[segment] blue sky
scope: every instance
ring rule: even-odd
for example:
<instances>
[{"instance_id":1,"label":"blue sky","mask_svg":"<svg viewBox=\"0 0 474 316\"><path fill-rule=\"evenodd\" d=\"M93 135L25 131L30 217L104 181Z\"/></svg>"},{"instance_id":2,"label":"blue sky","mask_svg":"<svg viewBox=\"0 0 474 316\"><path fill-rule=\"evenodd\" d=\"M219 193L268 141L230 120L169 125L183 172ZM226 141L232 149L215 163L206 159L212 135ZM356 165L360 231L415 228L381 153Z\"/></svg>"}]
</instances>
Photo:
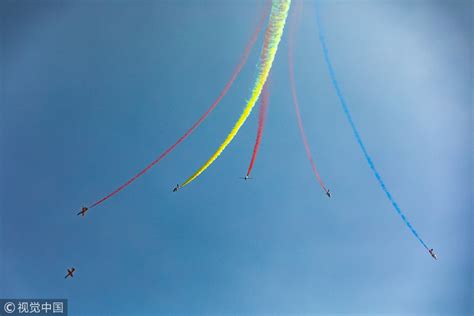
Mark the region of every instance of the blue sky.
<instances>
[{"instance_id":1,"label":"blue sky","mask_svg":"<svg viewBox=\"0 0 474 316\"><path fill-rule=\"evenodd\" d=\"M350 130L328 76L319 42L313 2L305 2L295 46L295 75L305 129L321 175L334 195L329 201L312 175L299 134L289 91L286 31L272 69L268 119L260 152L253 170L254 181L243 182L237 178L246 173L256 133L257 115L256 110L225 153L198 180L174 195L170 189L193 173L218 147L239 115L252 86L262 38L257 43L244 70L224 100L195 133L149 173L120 194L90 212L84 219L74 215L81 206L95 201L123 182L172 144L210 106L230 76L262 12L263 4L250 1L1 1L0 116L0 297L68 297L71 315L244 314L319 314L472 315L472 138L472 1L371 1L321 2L320 11L334 67L352 114L369 151L392 194L425 241L437 251L440 259L435 262L406 228L376 182ZM76 278L64 281L66 267L77 267Z\"/></svg>"}]
</instances>

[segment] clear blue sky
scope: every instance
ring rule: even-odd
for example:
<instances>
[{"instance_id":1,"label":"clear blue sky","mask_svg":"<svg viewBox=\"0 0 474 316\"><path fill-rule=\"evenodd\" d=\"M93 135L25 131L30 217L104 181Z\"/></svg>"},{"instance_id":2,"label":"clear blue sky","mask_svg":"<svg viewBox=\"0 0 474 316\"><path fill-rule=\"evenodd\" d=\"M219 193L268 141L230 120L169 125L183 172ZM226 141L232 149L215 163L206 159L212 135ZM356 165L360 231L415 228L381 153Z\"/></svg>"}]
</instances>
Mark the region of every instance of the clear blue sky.
<instances>
[{"instance_id":1,"label":"clear blue sky","mask_svg":"<svg viewBox=\"0 0 474 316\"><path fill-rule=\"evenodd\" d=\"M419 233L440 255L435 262L405 227L374 178L352 134L330 82L319 43L313 3L305 2L295 49L295 72L304 124L321 175L334 195L329 201L312 175L299 134L289 91L286 31L273 67L268 122L254 172L255 181L241 182L250 158L256 133L257 111L253 114L231 145L211 168L186 188L173 195L170 189L193 173L216 149L239 115L250 92L261 45L261 37L239 79L216 110L188 140L131 187L81 218L74 215L83 204L90 204L126 180L175 141L213 102L237 63L264 7L251 1L6 1L0 3L1 54L0 59L0 297L68 297L72 315L323 314L472 315L473 288L472 219L472 98L473 4L469 1L369 1L321 2L320 11L334 66L346 98L365 143L393 195ZM65 268L73 266L78 270L74 279L64 280Z\"/></svg>"}]
</instances>

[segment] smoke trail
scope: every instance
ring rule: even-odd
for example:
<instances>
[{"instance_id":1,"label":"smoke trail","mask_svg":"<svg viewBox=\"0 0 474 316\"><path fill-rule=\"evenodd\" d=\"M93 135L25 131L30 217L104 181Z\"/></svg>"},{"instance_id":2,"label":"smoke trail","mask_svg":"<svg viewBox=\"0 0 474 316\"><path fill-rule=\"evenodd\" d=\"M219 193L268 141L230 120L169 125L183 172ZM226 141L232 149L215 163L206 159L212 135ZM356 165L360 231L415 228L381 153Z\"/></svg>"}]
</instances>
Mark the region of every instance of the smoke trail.
<instances>
[{"instance_id":1,"label":"smoke trail","mask_svg":"<svg viewBox=\"0 0 474 316\"><path fill-rule=\"evenodd\" d=\"M198 121L193 124L175 143L148 165L134 176L109 194L97 201L88 207L90 209L102 203L118 193L140 177L175 149L174 148L187 138L207 117L211 113L228 91L246 63L252 48L256 42L259 34L265 22L269 8L269 3L268 3L256 28L245 48L245 51L231 76L230 80L226 84L215 101L212 104L208 110L200 117Z\"/></svg>"},{"instance_id":2,"label":"smoke trail","mask_svg":"<svg viewBox=\"0 0 474 316\"><path fill-rule=\"evenodd\" d=\"M316 9L316 20L319 31L319 38L322 48L324 57L332 83L334 87L346 117L352 129L354 135L365 157L379 184L396 211L413 234L428 251L428 247L410 223L392 196L381 177L368 153L356 126L353 120L336 78L335 72L330 59L328 50L318 11Z\"/></svg>"},{"instance_id":3,"label":"smoke trail","mask_svg":"<svg viewBox=\"0 0 474 316\"><path fill-rule=\"evenodd\" d=\"M250 163L248 169L246 176L250 176L251 171L252 171L255 160L260 147L263 131L266 119L268 105L269 93L268 89L269 81L267 81L263 88L258 121L258 126L257 135Z\"/></svg>"},{"instance_id":4,"label":"smoke trail","mask_svg":"<svg viewBox=\"0 0 474 316\"><path fill-rule=\"evenodd\" d=\"M255 104L259 97L268 76L274 60L278 46L282 36L291 0L273 0L269 22L265 34L264 46L261 53L259 68L259 72L257 76L255 84L250 97L245 107L243 112L235 124L233 128L227 137L217 150L202 167L201 167L181 185L181 187L185 186L195 179L214 162L230 143L236 135L250 114Z\"/></svg>"},{"instance_id":5,"label":"smoke trail","mask_svg":"<svg viewBox=\"0 0 474 316\"><path fill-rule=\"evenodd\" d=\"M310 150L307 139L304 129L299 106L296 90L294 75L293 50L293 46L294 44L293 39L294 33L297 28L297 23L299 15L301 8L301 3L299 0L297 3L297 9L292 14L289 31L288 54L289 76L293 103L296 114L299 129L306 153L312 168L314 174L317 180L324 191L328 195L328 190L325 185L320 176Z\"/></svg>"}]
</instances>

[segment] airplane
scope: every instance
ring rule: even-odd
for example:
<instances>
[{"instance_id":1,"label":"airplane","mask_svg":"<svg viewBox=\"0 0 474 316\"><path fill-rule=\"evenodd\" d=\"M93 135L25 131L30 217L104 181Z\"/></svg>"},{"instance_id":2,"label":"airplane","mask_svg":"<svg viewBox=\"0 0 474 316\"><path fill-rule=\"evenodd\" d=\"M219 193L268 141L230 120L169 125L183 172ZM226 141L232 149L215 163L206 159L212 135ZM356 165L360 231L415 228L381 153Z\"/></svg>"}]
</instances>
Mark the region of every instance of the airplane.
<instances>
[{"instance_id":1,"label":"airplane","mask_svg":"<svg viewBox=\"0 0 474 316\"><path fill-rule=\"evenodd\" d=\"M331 195L330 190L326 190L326 194L330 199L331 197Z\"/></svg>"},{"instance_id":2,"label":"airplane","mask_svg":"<svg viewBox=\"0 0 474 316\"><path fill-rule=\"evenodd\" d=\"M75 268L73 267L69 269L68 267L67 272L67 276L66 274L65 279L69 277L73 277L73 273L75 272Z\"/></svg>"},{"instance_id":3,"label":"airplane","mask_svg":"<svg viewBox=\"0 0 474 316\"><path fill-rule=\"evenodd\" d=\"M254 179L252 178L247 175L244 177L240 177L240 179L244 179L245 181L250 179Z\"/></svg>"},{"instance_id":4,"label":"airplane","mask_svg":"<svg viewBox=\"0 0 474 316\"><path fill-rule=\"evenodd\" d=\"M173 192L176 192L179 188L180 190L180 186L178 183L175 188L174 187Z\"/></svg>"},{"instance_id":5,"label":"airplane","mask_svg":"<svg viewBox=\"0 0 474 316\"><path fill-rule=\"evenodd\" d=\"M434 259L437 260L437 258L436 254L435 254L433 249L430 249L429 252Z\"/></svg>"},{"instance_id":6,"label":"airplane","mask_svg":"<svg viewBox=\"0 0 474 316\"><path fill-rule=\"evenodd\" d=\"M88 208L86 207L82 207L81 211L76 214L79 215L85 216L85 214L88 210Z\"/></svg>"}]
</instances>

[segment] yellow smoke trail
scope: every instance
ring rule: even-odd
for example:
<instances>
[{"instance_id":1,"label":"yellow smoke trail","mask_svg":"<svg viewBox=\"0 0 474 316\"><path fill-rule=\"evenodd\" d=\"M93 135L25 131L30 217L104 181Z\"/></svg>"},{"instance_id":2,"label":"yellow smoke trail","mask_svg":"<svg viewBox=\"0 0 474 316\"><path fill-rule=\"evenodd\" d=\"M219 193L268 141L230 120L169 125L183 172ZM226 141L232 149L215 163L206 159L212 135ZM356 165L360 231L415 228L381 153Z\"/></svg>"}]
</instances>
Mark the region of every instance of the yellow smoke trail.
<instances>
[{"instance_id":1,"label":"yellow smoke trail","mask_svg":"<svg viewBox=\"0 0 474 316\"><path fill-rule=\"evenodd\" d=\"M260 59L259 70L254 87L252 91L251 96L246 105L243 112L227 137L214 154L210 157L208 161L181 185L181 187L185 186L195 179L214 162L230 143L236 135L250 114L261 93L263 87L271 69L284 28L291 2L291 0L273 0L269 23L266 30L263 48L261 52Z\"/></svg>"}]
</instances>

